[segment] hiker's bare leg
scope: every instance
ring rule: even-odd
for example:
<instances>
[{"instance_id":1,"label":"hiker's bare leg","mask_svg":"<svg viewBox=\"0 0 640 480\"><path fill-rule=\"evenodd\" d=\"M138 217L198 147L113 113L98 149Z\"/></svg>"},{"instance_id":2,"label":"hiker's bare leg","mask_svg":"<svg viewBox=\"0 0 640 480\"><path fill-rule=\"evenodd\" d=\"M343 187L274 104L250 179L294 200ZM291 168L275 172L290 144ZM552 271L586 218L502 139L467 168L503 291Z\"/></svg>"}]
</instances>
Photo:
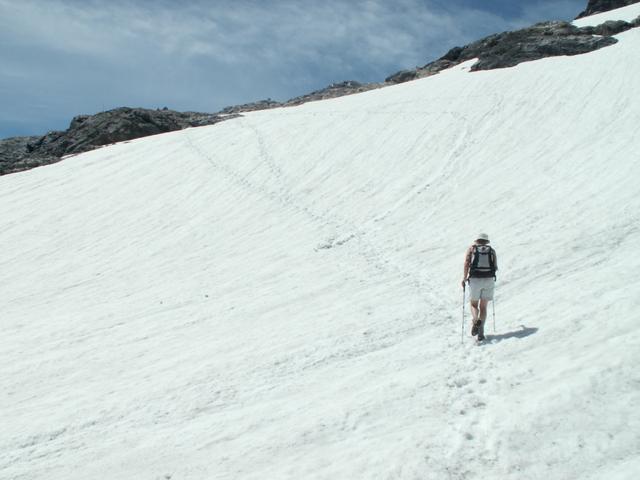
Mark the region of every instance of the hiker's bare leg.
<instances>
[{"instance_id":1,"label":"hiker's bare leg","mask_svg":"<svg viewBox=\"0 0 640 480\"><path fill-rule=\"evenodd\" d=\"M478 307L479 301L470 300L471 309L472 317L473 322L476 322L479 317L479 309Z\"/></svg>"},{"instance_id":2,"label":"hiker's bare leg","mask_svg":"<svg viewBox=\"0 0 640 480\"><path fill-rule=\"evenodd\" d=\"M480 314L479 318L480 320L480 324L478 332L479 333L479 337L484 337L484 327L486 319L487 313L488 300L484 299L481 299L479 305Z\"/></svg>"},{"instance_id":3,"label":"hiker's bare leg","mask_svg":"<svg viewBox=\"0 0 640 480\"><path fill-rule=\"evenodd\" d=\"M483 323L486 319L487 315L487 309L489 300L485 299L481 299L480 302L479 306L480 314L479 318Z\"/></svg>"}]
</instances>

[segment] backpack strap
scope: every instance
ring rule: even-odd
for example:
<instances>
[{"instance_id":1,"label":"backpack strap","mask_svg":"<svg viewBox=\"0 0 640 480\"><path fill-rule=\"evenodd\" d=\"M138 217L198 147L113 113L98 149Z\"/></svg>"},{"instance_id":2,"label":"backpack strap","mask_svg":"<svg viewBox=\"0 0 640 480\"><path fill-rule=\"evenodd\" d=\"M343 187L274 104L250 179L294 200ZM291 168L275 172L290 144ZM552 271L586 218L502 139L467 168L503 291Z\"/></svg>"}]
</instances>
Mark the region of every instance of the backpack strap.
<instances>
[{"instance_id":1,"label":"backpack strap","mask_svg":"<svg viewBox=\"0 0 640 480\"><path fill-rule=\"evenodd\" d=\"M497 280L496 274L495 261L495 250L491 247L490 246L489 258L489 262L491 270L492 271L494 280Z\"/></svg>"},{"instance_id":2,"label":"backpack strap","mask_svg":"<svg viewBox=\"0 0 640 480\"><path fill-rule=\"evenodd\" d=\"M472 271L477 268L479 260L479 258L477 250L477 246L475 243L473 246L472 244L471 257L472 261L470 266Z\"/></svg>"},{"instance_id":3,"label":"backpack strap","mask_svg":"<svg viewBox=\"0 0 640 480\"><path fill-rule=\"evenodd\" d=\"M495 252L493 248L491 247L490 246L489 257L489 263L491 270L495 272L495 268L494 255Z\"/></svg>"}]
</instances>

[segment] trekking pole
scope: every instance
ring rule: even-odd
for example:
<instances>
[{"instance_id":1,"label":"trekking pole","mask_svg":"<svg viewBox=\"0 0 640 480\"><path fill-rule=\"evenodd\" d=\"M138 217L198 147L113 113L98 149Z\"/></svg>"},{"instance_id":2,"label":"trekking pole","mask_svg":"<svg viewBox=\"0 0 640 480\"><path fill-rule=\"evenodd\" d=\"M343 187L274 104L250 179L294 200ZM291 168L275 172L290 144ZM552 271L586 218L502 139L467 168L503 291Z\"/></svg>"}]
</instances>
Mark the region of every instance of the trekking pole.
<instances>
[{"instance_id":1,"label":"trekking pole","mask_svg":"<svg viewBox=\"0 0 640 480\"><path fill-rule=\"evenodd\" d=\"M466 285L463 284L463 288L462 307L462 314L461 335L461 344L465 343L464 342L464 325L465 307Z\"/></svg>"},{"instance_id":2,"label":"trekking pole","mask_svg":"<svg viewBox=\"0 0 640 480\"><path fill-rule=\"evenodd\" d=\"M496 330L495 311L495 295L494 298L492 301L492 306L493 324L493 331L495 334Z\"/></svg>"}]
</instances>

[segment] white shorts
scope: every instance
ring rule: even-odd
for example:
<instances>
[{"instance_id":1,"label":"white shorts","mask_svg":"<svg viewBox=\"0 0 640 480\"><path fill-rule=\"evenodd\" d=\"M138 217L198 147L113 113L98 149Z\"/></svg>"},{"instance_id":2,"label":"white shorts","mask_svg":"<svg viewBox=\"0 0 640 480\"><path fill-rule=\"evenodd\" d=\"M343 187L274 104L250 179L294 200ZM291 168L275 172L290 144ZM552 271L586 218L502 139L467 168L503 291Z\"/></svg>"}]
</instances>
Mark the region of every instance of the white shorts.
<instances>
[{"instance_id":1,"label":"white shorts","mask_svg":"<svg viewBox=\"0 0 640 480\"><path fill-rule=\"evenodd\" d=\"M495 281L493 277L488 278L469 278L469 293L471 301L477 301L481 299L489 300L493 300L494 294Z\"/></svg>"}]
</instances>

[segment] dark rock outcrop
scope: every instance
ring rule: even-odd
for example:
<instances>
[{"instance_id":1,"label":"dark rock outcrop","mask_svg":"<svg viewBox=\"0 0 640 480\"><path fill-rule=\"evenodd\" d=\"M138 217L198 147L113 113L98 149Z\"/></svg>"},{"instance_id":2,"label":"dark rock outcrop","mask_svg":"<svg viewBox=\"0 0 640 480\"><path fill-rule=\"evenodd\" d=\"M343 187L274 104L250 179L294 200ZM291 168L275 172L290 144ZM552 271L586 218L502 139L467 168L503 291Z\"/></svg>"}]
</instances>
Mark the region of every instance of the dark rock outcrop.
<instances>
[{"instance_id":1,"label":"dark rock outcrop","mask_svg":"<svg viewBox=\"0 0 640 480\"><path fill-rule=\"evenodd\" d=\"M85 115L75 117L71 122L69 129L63 132L51 132L29 146L34 152L44 152L61 157L66 155L84 152L109 144L192 127L214 124L222 119L217 115L192 112L179 112L168 110L154 110L124 107L89 116Z\"/></svg>"},{"instance_id":2,"label":"dark rock outcrop","mask_svg":"<svg viewBox=\"0 0 640 480\"><path fill-rule=\"evenodd\" d=\"M247 112L261 110L265 110L269 109L283 106L282 102L278 102L268 98L269 99L262 100L255 102L244 104L226 107L219 112L220 113L226 115L233 114L237 114L243 112Z\"/></svg>"},{"instance_id":3,"label":"dark rock outcrop","mask_svg":"<svg viewBox=\"0 0 640 480\"><path fill-rule=\"evenodd\" d=\"M40 154L34 153L29 146L37 141L42 137L34 136L28 137L14 137L0 140L0 175L8 174L31 169L43 165L54 163L60 160L60 158L52 155Z\"/></svg>"},{"instance_id":4,"label":"dark rock outcrop","mask_svg":"<svg viewBox=\"0 0 640 480\"><path fill-rule=\"evenodd\" d=\"M610 36L616 35L623 32L640 26L640 16L631 22L621 21L623 20L613 21L608 21L595 27L581 27L582 31L593 35Z\"/></svg>"},{"instance_id":5,"label":"dark rock outcrop","mask_svg":"<svg viewBox=\"0 0 640 480\"><path fill-rule=\"evenodd\" d=\"M308 94L293 98L283 103L283 106L294 106L313 101L323 100L364 92L379 87L379 84L364 84L354 81L343 81L345 82L334 83L323 89L312 92Z\"/></svg>"},{"instance_id":6,"label":"dark rock outcrop","mask_svg":"<svg viewBox=\"0 0 640 480\"><path fill-rule=\"evenodd\" d=\"M88 151L109 144L192 127L214 124L233 116L191 112L178 112L166 109L156 110L123 107L89 116L83 115L75 117L67 130L50 132L41 137L19 137L0 141L0 175L19 171L56 162L64 156Z\"/></svg>"},{"instance_id":7,"label":"dark rock outcrop","mask_svg":"<svg viewBox=\"0 0 640 480\"><path fill-rule=\"evenodd\" d=\"M455 65L475 58L479 59L470 70L475 71L511 67L524 62L555 56L569 56L587 53L614 44L618 41L611 36L639 25L637 20L631 23L623 22L608 22L597 27L579 28L569 23L560 21L545 22L520 30L492 35L463 47L455 47L439 59L412 71L402 71L387 78L386 83L397 83L429 76Z\"/></svg>"},{"instance_id":8,"label":"dark rock outcrop","mask_svg":"<svg viewBox=\"0 0 640 480\"><path fill-rule=\"evenodd\" d=\"M395 73L386 78L385 79L385 83L392 83L390 84L402 83L413 80L418 78L418 73L416 69L412 70L402 70Z\"/></svg>"},{"instance_id":9,"label":"dark rock outcrop","mask_svg":"<svg viewBox=\"0 0 640 480\"><path fill-rule=\"evenodd\" d=\"M364 84L354 81L342 81L344 82L334 83L323 89L311 92L311 93L296 97L283 102L278 102L271 99L262 100L257 102L227 107L218 113L224 114L239 113L260 110L299 105L313 101L329 99L359 93L376 88L380 87L380 84Z\"/></svg>"},{"instance_id":10,"label":"dark rock outcrop","mask_svg":"<svg viewBox=\"0 0 640 480\"><path fill-rule=\"evenodd\" d=\"M589 0L588 7L575 18L580 18L608 11L630 5L636 3L640 2L640 0Z\"/></svg>"},{"instance_id":11,"label":"dark rock outcrop","mask_svg":"<svg viewBox=\"0 0 640 480\"><path fill-rule=\"evenodd\" d=\"M464 61L476 58L480 60L472 67L473 71L510 67L529 61L555 56L569 56L587 53L616 43L616 39L595 37L566 22L555 21L536 24L532 27L516 31L494 35L468 45L457 52L458 58L453 58L457 55L450 52L444 57L454 61Z\"/></svg>"}]
</instances>

